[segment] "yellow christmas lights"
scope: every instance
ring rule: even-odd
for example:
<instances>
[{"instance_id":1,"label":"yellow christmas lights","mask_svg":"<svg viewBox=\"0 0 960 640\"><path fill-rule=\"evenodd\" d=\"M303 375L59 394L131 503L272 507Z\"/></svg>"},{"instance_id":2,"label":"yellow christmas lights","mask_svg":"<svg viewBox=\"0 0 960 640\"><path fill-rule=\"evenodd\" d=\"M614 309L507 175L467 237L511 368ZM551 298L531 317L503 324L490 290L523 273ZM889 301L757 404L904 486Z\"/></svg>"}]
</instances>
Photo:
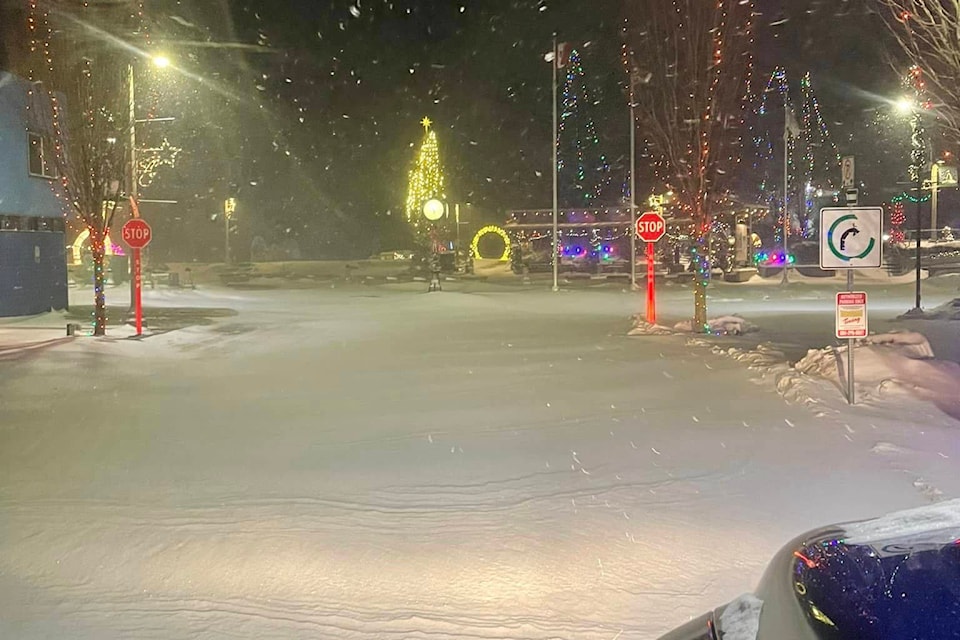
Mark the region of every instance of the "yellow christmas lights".
<instances>
[{"instance_id":1,"label":"yellow christmas lights","mask_svg":"<svg viewBox=\"0 0 960 640\"><path fill-rule=\"evenodd\" d=\"M504 251L498 260L502 262L507 262L510 258L511 239L504 229L494 225L491 225L481 228L474 237L471 244L471 250L475 259L486 259L480 254L479 247L479 242L481 238L489 234L494 234L500 236L504 242Z\"/></svg>"},{"instance_id":2,"label":"yellow christmas lights","mask_svg":"<svg viewBox=\"0 0 960 640\"><path fill-rule=\"evenodd\" d=\"M409 183L406 204L406 213L407 219L417 226L420 221L424 203L431 199L445 200L443 175L440 163L437 134L430 129L432 122L426 116L421 122L425 130L424 138L413 168L410 173Z\"/></svg>"}]
</instances>

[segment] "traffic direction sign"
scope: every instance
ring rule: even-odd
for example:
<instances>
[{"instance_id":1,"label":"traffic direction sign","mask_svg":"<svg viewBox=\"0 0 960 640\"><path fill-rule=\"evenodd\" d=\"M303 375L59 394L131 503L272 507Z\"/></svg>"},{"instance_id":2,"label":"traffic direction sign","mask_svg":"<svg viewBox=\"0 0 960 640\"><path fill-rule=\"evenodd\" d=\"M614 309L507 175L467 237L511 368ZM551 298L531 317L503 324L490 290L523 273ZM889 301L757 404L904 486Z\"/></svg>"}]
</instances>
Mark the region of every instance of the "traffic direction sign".
<instances>
[{"instance_id":1,"label":"traffic direction sign","mask_svg":"<svg viewBox=\"0 0 960 640\"><path fill-rule=\"evenodd\" d=\"M820 225L820 268L827 269L874 268L882 266L882 209L878 207L847 207L843 208L825 208L821 210Z\"/></svg>"},{"instance_id":2,"label":"traffic direction sign","mask_svg":"<svg viewBox=\"0 0 960 640\"><path fill-rule=\"evenodd\" d=\"M133 218L125 223L122 229L122 239L128 246L134 249L143 249L149 244L152 238L152 230L149 224L141 218Z\"/></svg>"},{"instance_id":3,"label":"traffic direction sign","mask_svg":"<svg viewBox=\"0 0 960 640\"><path fill-rule=\"evenodd\" d=\"M665 221L662 215L656 212L651 211L644 213L637 218L636 229L637 236L645 242L651 243L659 241L665 234L666 229L665 225Z\"/></svg>"}]
</instances>

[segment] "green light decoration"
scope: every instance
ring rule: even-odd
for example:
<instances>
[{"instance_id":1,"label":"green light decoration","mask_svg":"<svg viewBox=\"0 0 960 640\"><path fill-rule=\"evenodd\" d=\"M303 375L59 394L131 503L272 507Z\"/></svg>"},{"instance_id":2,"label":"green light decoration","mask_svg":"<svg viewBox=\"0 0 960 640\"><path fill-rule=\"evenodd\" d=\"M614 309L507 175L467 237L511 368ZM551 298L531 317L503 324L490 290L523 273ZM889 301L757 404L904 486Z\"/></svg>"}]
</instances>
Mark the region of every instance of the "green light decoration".
<instances>
[{"instance_id":1,"label":"green light decoration","mask_svg":"<svg viewBox=\"0 0 960 640\"><path fill-rule=\"evenodd\" d=\"M919 199L907 192L904 192L899 195L892 198L890 203L894 204L905 201L916 204L919 200L920 203L924 203L930 200L931 196L929 194L921 197Z\"/></svg>"}]
</instances>

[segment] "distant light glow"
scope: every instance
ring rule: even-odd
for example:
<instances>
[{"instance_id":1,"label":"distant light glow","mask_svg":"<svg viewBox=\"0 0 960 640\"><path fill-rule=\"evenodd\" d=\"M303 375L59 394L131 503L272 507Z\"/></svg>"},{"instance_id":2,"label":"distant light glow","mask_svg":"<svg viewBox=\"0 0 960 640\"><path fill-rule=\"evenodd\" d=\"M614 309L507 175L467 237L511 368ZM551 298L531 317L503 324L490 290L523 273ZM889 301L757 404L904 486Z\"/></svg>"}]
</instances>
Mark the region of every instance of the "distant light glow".
<instances>
[{"instance_id":1,"label":"distant light glow","mask_svg":"<svg viewBox=\"0 0 960 640\"><path fill-rule=\"evenodd\" d=\"M904 96L898 100L895 104L897 111L905 115L910 114L914 109L916 105L915 101L912 98Z\"/></svg>"},{"instance_id":2,"label":"distant light glow","mask_svg":"<svg viewBox=\"0 0 960 640\"><path fill-rule=\"evenodd\" d=\"M170 66L171 62L169 58L163 55L153 56L152 61L154 65L159 68L166 68Z\"/></svg>"}]
</instances>

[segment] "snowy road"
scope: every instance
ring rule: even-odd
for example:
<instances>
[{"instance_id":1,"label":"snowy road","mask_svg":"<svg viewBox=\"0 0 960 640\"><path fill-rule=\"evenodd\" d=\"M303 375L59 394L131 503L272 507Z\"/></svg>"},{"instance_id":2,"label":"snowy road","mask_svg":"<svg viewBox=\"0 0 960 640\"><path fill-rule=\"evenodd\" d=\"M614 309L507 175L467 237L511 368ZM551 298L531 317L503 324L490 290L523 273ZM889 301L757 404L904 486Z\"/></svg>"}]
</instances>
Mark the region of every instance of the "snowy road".
<instances>
[{"instance_id":1,"label":"snowy road","mask_svg":"<svg viewBox=\"0 0 960 640\"><path fill-rule=\"evenodd\" d=\"M932 408L907 425L871 407L823 418L757 386L741 363L687 345L684 337L625 337L637 299L617 291L534 292L491 288L425 294L397 284L391 287L201 294L175 302L237 308L239 314L214 324L135 342L82 340L0 366L0 637L12 639L213 638L562 638L579 639L650 638L753 587L770 555L793 535L822 523L870 516L960 494L960 425Z\"/></svg>"}]
</instances>

